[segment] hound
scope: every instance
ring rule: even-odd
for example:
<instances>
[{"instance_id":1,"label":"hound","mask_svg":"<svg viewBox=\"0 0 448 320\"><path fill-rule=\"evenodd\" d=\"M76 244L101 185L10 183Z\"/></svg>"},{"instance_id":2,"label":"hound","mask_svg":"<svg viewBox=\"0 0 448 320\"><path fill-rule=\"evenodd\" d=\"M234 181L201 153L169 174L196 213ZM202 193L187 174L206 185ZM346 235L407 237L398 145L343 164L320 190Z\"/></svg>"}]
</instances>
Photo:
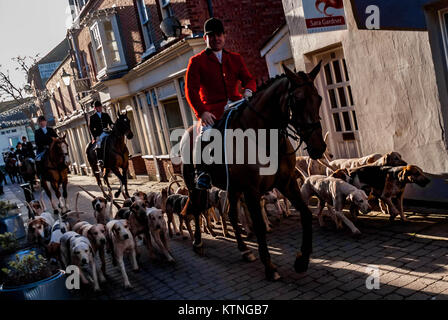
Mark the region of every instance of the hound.
<instances>
[{"instance_id":1,"label":"hound","mask_svg":"<svg viewBox=\"0 0 448 320\"><path fill-rule=\"evenodd\" d=\"M150 236L149 232L146 212L147 206L147 202L143 200L135 200L129 208L123 207L117 212L116 219L126 219L129 224L129 228L133 237L134 242L136 250L138 251L137 244L137 237L141 235L143 236L146 245L150 256L152 256L152 249Z\"/></svg>"},{"instance_id":2,"label":"hound","mask_svg":"<svg viewBox=\"0 0 448 320\"><path fill-rule=\"evenodd\" d=\"M401 155L397 152L390 152L383 155L376 153L363 157L359 158L343 159L338 159L330 162L330 165L340 169L354 169L363 166L367 165L382 166L403 166L407 165L407 162L403 160ZM329 169L327 169L327 176L331 173Z\"/></svg>"},{"instance_id":3,"label":"hound","mask_svg":"<svg viewBox=\"0 0 448 320\"><path fill-rule=\"evenodd\" d=\"M115 267L118 261L123 278L125 288L130 288L131 286L125 268L124 262L123 260L124 254L130 254L134 272L139 270L136 257L135 243L132 238L132 234L129 229L129 225L128 220L122 219L120 220L113 220L109 221L106 225L106 235L108 242L109 247L112 252L112 260Z\"/></svg>"},{"instance_id":4,"label":"hound","mask_svg":"<svg viewBox=\"0 0 448 320\"><path fill-rule=\"evenodd\" d=\"M300 156L296 157L296 167L300 168L304 172L308 172L308 176L313 175L325 175L328 167L334 170L338 169L336 167L332 167L329 163L334 156L330 152L328 148L327 148L323 155L322 159L314 160L307 156ZM327 142L329 134L327 131L324 138L324 142L328 144Z\"/></svg>"},{"instance_id":5,"label":"hound","mask_svg":"<svg viewBox=\"0 0 448 320\"><path fill-rule=\"evenodd\" d=\"M308 177L304 176L305 181L301 189L301 194L304 201L308 203L309 199L314 195L319 199L318 217L320 225L323 226L324 222L322 212L326 204L329 211L333 219L336 223L338 229L342 228L342 221L348 226L354 235L357 235L361 233L348 218L344 215L343 210L346 199L361 209L361 211L367 213L371 209L368 202L368 198L365 192L342 180L334 177L329 177L321 175L316 175Z\"/></svg>"},{"instance_id":6,"label":"hound","mask_svg":"<svg viewBox=\"0 0 448 320\"><path fill-rule=\"evenodd\" d=\"M183 234L182 226L185 222L191 240L195 239L194 238L190 222L194 219L193 215L189 214L185 216L181 214L182 210L187 206L188 196L175 194L168 196L166 202L165 211L167 215L168 221L168 230L170 238L172 239L173 233L170 227L170 222L174 222L174 214L177 214L179 218L179 227L180 231L176 234Z\"/></svg>"},{"instance_id":7,"label":"hound","mask_svg":"<svg viewBox=\"0 0 448 320\"><path fill-rule=\"evenodd\" d=\"M51 232L50 240L48 245L47 248L47 253L49 257L54 258L58 260L60 260L60 240L63 235L64 234L69 231L70 231L70 224L66 222L62 221L62 219L61 218L56 221L52 227Z\"/></svg>"},{"instance_id":8,"label":"hound","mask_svg":"<svg viewBox=\"0 0 448 320\"><path fill-rule=\"evenodd\" d=\"M376 166L365 166L358 168L349 171L351 180L353 185L368 192L372 191L373 196L383 201L387 206L387 210L390 215L390 219L392 222L399 213L403 222L407 220L404 214L403 209L403 200L405 188L408 183L415 183L424 188L430 181L419 167L412 165L395 167L387 166Z\"/></svg>"},{"instance_id":9,"label":"hound","mask_svg":"<svg viewBox=\"0 0 448 320\"><path fill-rule=\"evenodd\" d=\"M209 215L213 217L214 221L218 222L218 219L221 224L222 229L224 237L230 237L227 227L228 213L228 203L225 203L226 199L227 199L226 195L226 191L214 187L208 191L208 204L210 208Z\"/></svg>"},{"instance_id":10,"label":"hound","mask_svg":"<svg viewBox=\"0 0 448 320\"><path fill-rule=\"evenodd\" d=\"M50 242L51 232L53 226L55 222L55 220L52 213L44 212L39 216L35 217L28 222L28 240L31 244L37 242L41 244L46 245Z\"/></svg>"},{"instance_id":11,"label":"hound","mask_svg":"<svg viewBox=\"0 0 448 320\"><path fill-rule=\"evenodd\" d=\"M112 201L110 202L110 206L108 206L108 201L103 197L97 197L92 200L92 206L94 210L94 216L97 223L105 225L112 219Z\"/></svg>"},{"instance_id":12,"label":"hound","mask_svg":"<svg viewBox=\"0 0 448 320\"><path fill-rule=\"evenodd\" d=\"M169 193L168 188L164 188L159 192L149 192L147 195L148 207L155 207L159 209L162 209L162 211L166 211L164 207Z\"/></svg>"},{"instance_id":13,"label":"hound","mask_svg":"<svg viewBox=\"0 0 448 320\"><path fill-rule=\"evenodd\" d=\"M60 240L61 244L61 259L65 268L71 265L79 266L79 273L81 280L84 284L88 284L89 282L93 282L95 292L100 290L97 271L102 272L97 268L93 250L90 242L87 238L73 231L69 231L62 236ZM88 275L88 279L84 273L84 271ZM90 268L91 274L90 273L88 269Z\"/></svg>"},{"instance_id":14,"label":"hound","mask_svg":"<svg viewBox=\"0 0 448 320\"><path fill-rule=\"evenodd\" d=\"M169 251L168 243L168 239L167 224L163 216L162 209L152 208L147 208L146 211L151 242L155 250L164 255L169 262L173 262L175 261Z\"/></svg>"},{"instance_id":15,"label":"hound","mask_svg":"<svg viewBox=\"0 0 448 320\"><path fill-rule=\"evenodd\" d=\"M97 224L93 225L85 221L81 221L74 225L73 231L74 231L90 240L93 251L94 257L99 256L101 263L101 268L99 272L100 282L104 282L105 280L104 276L106 273L105 248L106 244L105 228L103 224Z\"/></svg>"}]
</instances>

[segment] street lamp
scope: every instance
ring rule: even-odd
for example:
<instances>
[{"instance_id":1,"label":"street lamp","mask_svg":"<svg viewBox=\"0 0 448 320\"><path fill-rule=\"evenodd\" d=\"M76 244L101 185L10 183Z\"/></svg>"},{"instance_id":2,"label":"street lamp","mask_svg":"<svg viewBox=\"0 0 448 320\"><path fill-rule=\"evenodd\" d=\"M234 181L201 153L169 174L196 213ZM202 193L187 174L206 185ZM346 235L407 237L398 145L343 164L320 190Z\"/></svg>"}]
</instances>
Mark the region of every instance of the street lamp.
<instances>
[{"instance_id":1,"label":"street lamp","mask_svg":"<svg viewBox=\"0 0 448 320\"><path fill-rule=\"evenodd\" d=\"M71 80L71 75L66 72L65 69L62 69L63 72L61 76L63 81L66 87L67 85L67 88L70 84Z\"/></svg>"}]
</instances>

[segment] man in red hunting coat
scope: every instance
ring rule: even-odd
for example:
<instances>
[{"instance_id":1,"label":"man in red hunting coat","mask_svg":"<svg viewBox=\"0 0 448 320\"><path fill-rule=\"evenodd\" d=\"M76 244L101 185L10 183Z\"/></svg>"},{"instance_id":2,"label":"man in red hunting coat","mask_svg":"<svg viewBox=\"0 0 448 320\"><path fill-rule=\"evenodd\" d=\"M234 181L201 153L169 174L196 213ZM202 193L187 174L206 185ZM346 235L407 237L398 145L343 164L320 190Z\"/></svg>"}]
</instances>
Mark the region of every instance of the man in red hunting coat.
<instances>
[{"instance_id":1,"label":"man in red hunting coat","mask_svg":"<svg viewBox=\"0 0 448 320\"><path fill-rule=\"evenodd\" d=\"M215 18L209 18L204 25L204 39L207 45L206 49L191 58L186 73L186 97L189 104L200 121L204 131L211 127L217 120L220 120L223 115L225 106L229 103L240 100L244 97L248 99L256 89L256 83L252 76L249 72L241 56L237 53L229 52L224 49L226 34L225 36L224 27L221 21ZM197 187L201 189L208 189L211 185L210 177L206 171L206 166L202 164L196 166L197 170ZM244 91L242 96L239 90L239 82Z\"/></svg>"}]
</instances>

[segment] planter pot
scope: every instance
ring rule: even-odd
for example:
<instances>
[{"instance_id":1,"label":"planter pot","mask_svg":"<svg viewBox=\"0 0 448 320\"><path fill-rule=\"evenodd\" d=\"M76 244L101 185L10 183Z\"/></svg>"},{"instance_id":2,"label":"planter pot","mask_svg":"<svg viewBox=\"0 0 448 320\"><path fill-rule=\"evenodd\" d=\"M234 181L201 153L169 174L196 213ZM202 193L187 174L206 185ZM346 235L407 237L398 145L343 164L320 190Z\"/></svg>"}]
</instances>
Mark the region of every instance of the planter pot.
<instances>
[{"instance_id":1,"label":"planter pot","mask_svg":"<svg viewBox=\"0 0 448 320\"><path fill-rule=\"evenodd\" d=\"M0 234L7 233L5 232L10 232L14 234L16 238L17 239L21 239L26 237L26 233L23 221L21 217L21 214L15 213L17 214L14 214L4 218L0 218Z\"/></svg>"},{"instance_id":2,"label":"planter pot","mask_svg":"<svg viewBox=\"0 0 448 320\"><path fill-rule=\"evenodd\" d=\"M0 300L66 300L72 298L65 284L65 272L61 270L58 273L48 278L29 284L17 287L12 287L4 288L0 285Z\"/></svg>"}]
</instances>

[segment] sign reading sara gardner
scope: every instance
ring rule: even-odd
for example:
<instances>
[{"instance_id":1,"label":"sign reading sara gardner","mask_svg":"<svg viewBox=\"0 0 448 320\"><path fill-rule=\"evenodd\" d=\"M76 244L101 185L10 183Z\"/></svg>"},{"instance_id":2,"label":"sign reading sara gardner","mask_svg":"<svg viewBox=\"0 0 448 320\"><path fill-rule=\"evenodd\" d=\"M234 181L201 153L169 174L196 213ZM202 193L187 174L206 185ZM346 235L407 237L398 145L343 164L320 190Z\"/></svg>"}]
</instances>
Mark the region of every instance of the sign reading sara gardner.
<instances>
[{"instance_id":1,"label":"sign reading sara gardner","mask_svg":"<svg viewBox=\"0 0 448 320\"><path fill-rule=\"evenodd\" d=\"M302 0L305 19L308 33L324 32L329 31L342 30L347 29L343 0Z\"/></svg>"}]
</instances>

